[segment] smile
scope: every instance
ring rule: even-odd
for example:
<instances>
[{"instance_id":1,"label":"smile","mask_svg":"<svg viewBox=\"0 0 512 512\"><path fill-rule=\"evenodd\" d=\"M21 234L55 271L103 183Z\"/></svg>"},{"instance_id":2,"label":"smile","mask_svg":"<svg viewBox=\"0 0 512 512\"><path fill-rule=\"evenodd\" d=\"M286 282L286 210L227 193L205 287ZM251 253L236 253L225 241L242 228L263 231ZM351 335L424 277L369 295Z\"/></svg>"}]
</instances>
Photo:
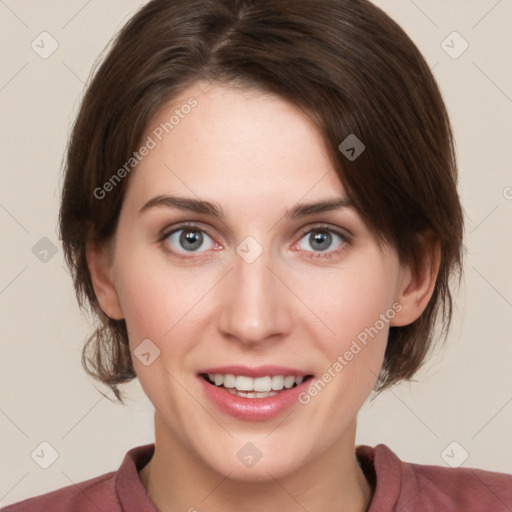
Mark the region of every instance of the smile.
<instances>
[{"instance_id":1,"label":"smile","mask_svg":"<svg viewBox=\"0 0 512 512\"><path fill-rule=\"evenodd\" d=\"M232 366L205 370L197 375L204 393L210 402L221 412L241 420L256 421L262 421L271 419L281 415L298 402L298 395L308 387L314 375L288 368L269 366L256 368Z\"/></svg>"},{"instance_id":2,"label":"smile","mask_svg":"<svg viewBox=\"0 0 512 512\"><path fill-rule=\"evenodd\" d=\"M270 396L274 396L284 389L290 389L299 385L303 382L304 376L282 375L266 376L254 378L249 376L228 374L210 373L201 376L211 384L224 389L234 395L249 398L265 398Z\"/></svg>"}]
</instances>

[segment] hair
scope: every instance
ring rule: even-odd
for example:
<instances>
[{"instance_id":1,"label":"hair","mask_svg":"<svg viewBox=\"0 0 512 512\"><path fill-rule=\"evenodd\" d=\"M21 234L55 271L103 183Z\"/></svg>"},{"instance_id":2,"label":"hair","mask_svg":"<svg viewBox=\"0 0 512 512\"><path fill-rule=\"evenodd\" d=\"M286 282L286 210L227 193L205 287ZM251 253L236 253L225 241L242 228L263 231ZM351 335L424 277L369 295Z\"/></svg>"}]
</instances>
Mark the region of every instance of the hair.
<instances>
[{"instance_id":1,"label":"hair","mask_svg":"<svg viewBox=\"0 0 512 512\"><path fill-rule=\"evenodd\" d=\"M275 94L297 106L309 116L322 135L336 171L347 194L378 241L393 245L401 262L416 269L425 256L422 235L429 234L439 243L441 256L439 270L432 297L420 317L409 325L390 328L384 361L374 389L379 392L402 380L409 380L425 360L436 339L435 331L440 322L445 340L454 307L449 282L454 275L462 276L463 215L457 191L457 171L452 130L442 96L426 61L410 38L390 17L368 0L152 0L136 12L107 47L108 51L90 79L71 132L65 157L63 190L59 216L60 237L80 307L89 306L98 325L82 350L82 365L87 373L110 388L119 402L124 403L118 386L136 377L130 351L125 320L114 320L103 312L95 294L85 256L86 242L106 242L114 238L128 176L100 200L95 193L133 155L153 117L163 106L190 85L202 80ZM351 134L364 143L366 149L355 159L348 159L338 147Z\"/></svg>"}]
</instances>

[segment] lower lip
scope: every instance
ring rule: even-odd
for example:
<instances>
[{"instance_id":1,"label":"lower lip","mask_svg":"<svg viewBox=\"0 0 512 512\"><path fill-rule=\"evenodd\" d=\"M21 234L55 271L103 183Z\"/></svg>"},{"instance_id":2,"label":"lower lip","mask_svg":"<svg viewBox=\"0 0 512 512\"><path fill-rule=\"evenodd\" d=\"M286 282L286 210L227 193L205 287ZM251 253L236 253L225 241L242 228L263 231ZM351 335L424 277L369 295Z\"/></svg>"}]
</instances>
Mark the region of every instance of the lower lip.
<instances>
[{"instance_id":1,"label":"lower lip","mask_svg":"<svg viewBox=\"0 0 512 512\"><path fill-rule=\"evenodd\" d=\"M252 421L262 421L271 419L280 415L292 406L298 402L298 395L307 388L312 380L310 377L299 385L282 391L275 395L263 398L247 398L234 395L222 388L208 383L202 376L198 376L199 379L207 396L221 411L236 418Z\"/></svg>"}]
</instances>

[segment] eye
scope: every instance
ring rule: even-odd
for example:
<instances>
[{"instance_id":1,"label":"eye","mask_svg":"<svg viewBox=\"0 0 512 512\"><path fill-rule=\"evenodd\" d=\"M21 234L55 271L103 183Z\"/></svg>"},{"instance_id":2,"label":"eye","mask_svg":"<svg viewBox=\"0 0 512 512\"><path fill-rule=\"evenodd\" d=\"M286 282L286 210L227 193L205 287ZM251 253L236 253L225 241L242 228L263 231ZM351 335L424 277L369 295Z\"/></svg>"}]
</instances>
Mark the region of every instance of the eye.
<instances>
[{"instance_id":1,"label":"eye","mask_svg":"<svg viewBox=\"0 0 512 512\"><path fill-rule=\"evenodd\" d=\"M164 232L159 240L164 250L172 256L182 259L189 259L199 254L223 247L218 244L202 229L198 225L186 223ZM307 258L316 259L330 258L338 255L347 249L351 242L349 236L329 226L323 225L310 227L302 233L300 241L295 246L305 253ZM312 249L304 247L309 244Z\"/></svg>"},{"instance_id":2,"label":"eye","mask_svg":"<svg viewBox=\"0 0 512 512\"><path fill-rule=\"evenodd\" d=\"M165 249L170 252L179 257L183 257L187 253L198 253L205 252L212 249L215 245L211 237L202 230L195 226L189 225L176 228L171 231L165 233L160 240L163 244ZM198 250L202 248L203 250Z\"/></svg>"},{"instance_id":3,"label":"eye","mask_svg":"<svg viewBox=\"0 0 512 512\"><path fill-rule=\"evenodd\" d=\"M328 258L339 254L346 249L349 244L348 236L328 226L316 226L304 232L302 238L297 244L299 248L307 252L312 252L305 246L310 245L313 251L314 252L307 257L320 258Z\"/></svg>"}]
</instances>

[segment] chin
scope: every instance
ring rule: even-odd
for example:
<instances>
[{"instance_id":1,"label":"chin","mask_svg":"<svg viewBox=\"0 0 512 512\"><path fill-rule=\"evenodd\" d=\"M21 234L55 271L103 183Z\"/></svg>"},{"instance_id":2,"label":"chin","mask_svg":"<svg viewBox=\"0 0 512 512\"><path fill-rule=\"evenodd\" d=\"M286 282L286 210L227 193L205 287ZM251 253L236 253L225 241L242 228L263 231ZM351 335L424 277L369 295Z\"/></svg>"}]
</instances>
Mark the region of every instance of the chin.
<instances>
[{"instance_id":1,"label":"chin","mask_svg":"<svg viewBox=\"0 0 512 512\"><path fill-rule=\"evenodd\" d=\"M278 446L268 442L264 445L256 440L253 444L246 436L242 442L234 442L232 447L219 446L219 451L215 453L204 454L203 462L221 475L226 476L231 480L243 482L266 482L284 477L299 469L305 462L305 458L298 455L296 447L290 446L288 451L282 444Z\"/></svg>"}]
</instances>

